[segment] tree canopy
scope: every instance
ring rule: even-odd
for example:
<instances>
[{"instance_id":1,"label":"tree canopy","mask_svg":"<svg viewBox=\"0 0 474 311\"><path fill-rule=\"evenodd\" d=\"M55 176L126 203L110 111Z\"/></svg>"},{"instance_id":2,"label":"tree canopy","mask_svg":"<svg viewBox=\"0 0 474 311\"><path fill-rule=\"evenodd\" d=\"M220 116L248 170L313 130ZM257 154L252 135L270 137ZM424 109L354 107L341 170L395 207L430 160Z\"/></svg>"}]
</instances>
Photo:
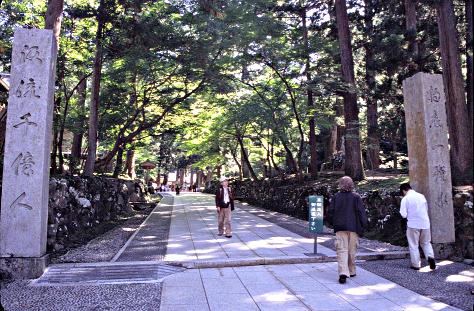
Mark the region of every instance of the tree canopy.
<instances>
[{"instance_id":1,"label":"tree canopy","mask_svg":"<svg viewBox=\"0 0 474 311\"><path fill-rule=\"evenodd\" d=\"M321 169L343 169L355 179L364 179L364 169L407 169L407 152L401 81L419 71L448 74L448 64L440 42L454 42L459 62L460 91L467 94L467 101L459 97L448 101L454 116L449 125L452 129L461 111L466 111L467 120L459 122L458 134L470 136L470 150L450 136L459 168L469 160L462 152L470 153L470 168L472 173L472 93L469 84L472 74L472 17L472 1L444 0L432 2L375 0L257 0L249 1L187 0L165 1L137 0L74 0L67 1L3 0L0 4L0 71L9 72L12 38L15 27L60 27L55 106L52 172L56 174L108 173L117 176L127 173L133 177L134 165L149 159L159 164L154 175L177 170L200 172L201 176L225 174L241 178L259 179L294 174L300 178L309 173L314 179ZM47 12L63 11L63 18L46 22ZM444 38L442 30L452 25L456 31L453 38ZM457 183L472 182L472 174L459 179ZM442 17L451 11L453 19Z\"/></svg>"}]
</instances>

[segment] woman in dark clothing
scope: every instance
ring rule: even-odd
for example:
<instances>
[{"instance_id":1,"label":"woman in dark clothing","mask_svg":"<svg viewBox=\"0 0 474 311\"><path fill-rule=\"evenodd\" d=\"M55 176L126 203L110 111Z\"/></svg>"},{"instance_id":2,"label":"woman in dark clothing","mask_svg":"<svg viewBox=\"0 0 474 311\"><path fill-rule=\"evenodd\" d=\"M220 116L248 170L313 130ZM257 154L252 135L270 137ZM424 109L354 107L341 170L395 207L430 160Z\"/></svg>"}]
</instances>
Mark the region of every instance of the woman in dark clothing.
<instances>
[{"instance_id":1,"label":"woman in dark clothing","mask_svg":"<svg viewBox=\"0 0 474 311\"><path fill-rule=\"evenodd\" d=\"M364 229L367 225L367 218L361 197L357 193L353 192L354 185L352 179L347 176L343 176L339 181L339 187L340 191L332 197L329 210L336 236L335 242L338 264L339 281L341 284L345 283L348 276L355 278L356 274L355 259L359 235L363 234Z\"/></svg>"}]
</instances>

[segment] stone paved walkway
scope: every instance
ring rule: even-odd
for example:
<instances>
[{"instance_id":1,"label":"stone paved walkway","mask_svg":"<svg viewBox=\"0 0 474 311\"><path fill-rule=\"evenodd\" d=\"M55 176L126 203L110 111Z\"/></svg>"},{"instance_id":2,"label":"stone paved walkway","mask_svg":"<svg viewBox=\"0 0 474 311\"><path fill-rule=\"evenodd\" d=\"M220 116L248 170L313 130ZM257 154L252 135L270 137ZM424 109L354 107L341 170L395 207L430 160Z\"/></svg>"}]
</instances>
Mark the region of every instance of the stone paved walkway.
<instances>
[{"instance_id":1,"label":"stone paved walkway","mask_svg":"<svg viewBox=\"0 0 474 311\"><path fill-rule=\"evenodd\" d=\"M239 267L192 269L165 278L160 311L195 310L228 311L239 310L422 310L459 310L443 303L427 298L363 269L359 268L356 277L350 279L346 285L338 284L337 264L333 262L326 263L275 265L260 265ZM313 239L303 237L278 226L246 211L237 209L233 214L233 238L217 237L217 224L215 207L212 196L200 194L183 194L175 198L169 237L168 251L165 257L165 261L199 261L218 262L223 259L248 260L252 258L287 258L305 257L304 253L311 253L313 249ZM334 257L334 251L319 245L318 252ZM322 241L324 236L317 240Z\"/></svg>"},{"instance_id":2,"label":"stone paved walkway","mask_svg":"<svg viewBox=\"0 0 474 311\"><path fill-rule=\"evenodd\" d=\"M10 310L124 310L201 311L298 310L460 310L411 291L391 281L358 267L357 276L343 285L338 283L337 264L333 262L309 263L299 263L299 259L310 258L303 254L313 252L313 239L303 237L244 210L236 210L233 216L233 237L228 239L217 236L216 213L212 195L184 193L176 198L169 197L163 200L115 257L112 263L101 263L99 267L88 267L75 264L51 266L50 271L57 272L44 281L28 283L17 281L6 285L2 290L2 303ZM191 263L205 263L211 267L215 264L216 268L199 268L203 265L194 265L195 269L174 269L158 266L167 262L192 267ZM331 249L320 246L317 250L334 259L334 253ZM264 264L271 262L282 263L285 259L293 264ZM131 271L118 271L117 267L123 266ZM62 284L61 273L69 276ZM113 279L109 280L107 275L112 275ZM146 273L146 268L154 273ZM84 271L88 275L78 275Z\"/></svg>"},{"instance_id":3,"label":"stone paved walkway","mask_svg":"<svg viewBox=\"0 0 474 311\"><path fill-rule=\"evenodd\" d=\"M460 310L415 293L396 284L363 269L358 269L356 277L349 279L347 283L342 285L337 282L337 263L318 263L316 264L302 264L203 269L192 269L166 278L163 286L160 311L189 311L193 310L200 311L208 310L212 311L263 310L275 311L324 310L372 310L376 311L395 310Z\"/></svg>"},{"instance_id":4,"label":"stone paved walkway","mask_svg":"<svg viewBox=\"0 0 474 311\"><path fill-rule=\"evenodd\" d=\"M229 239L222 236L217 236L217 215L213 196L201 194L185 194L175 197L167 251L165 261L219 260L228 259L273 258L295 256L306 256L303 254L313 252L314 239L305 238L245 211L237 209L232 214L233 237ZM320 246L317 251L329 256L336 254L328 248ZM318 240L323 241L323 236Z\"/></svg>"}]
</instances>

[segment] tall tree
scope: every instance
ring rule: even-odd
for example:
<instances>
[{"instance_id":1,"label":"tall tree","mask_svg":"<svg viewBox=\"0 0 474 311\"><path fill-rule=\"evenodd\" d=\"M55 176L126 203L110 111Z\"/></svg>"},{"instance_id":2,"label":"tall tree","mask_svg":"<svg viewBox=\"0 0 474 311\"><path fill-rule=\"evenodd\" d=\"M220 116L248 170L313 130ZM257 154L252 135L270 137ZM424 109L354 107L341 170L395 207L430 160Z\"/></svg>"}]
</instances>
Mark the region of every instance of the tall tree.
<instances>
[{"instance_id":1,"label":"tall tree","mask_svg":"<svg viewBox=\"0 0 474 311\"><path fill-rule=\"evenodd\" d=\"M413 74L421 70L420 65L420 56L419 45L417 39L417 14L416 7L418 0L404 0L405 15L406 25L406 36L408 40L409 44L409 53L410 57L409 64L409 73Z\"/></svg>"},{"instance_id":2,"label":"tall tree","mask_svg":"<svg viewBox=\"0 0 474 311\"><path fill-rule=\"evenodd\" d=\"M92 176L94 172L97 152L97 139L99 120L98 116L99 112L99 105L100 83L102 72L103 50L103 31L105 23L106 9L105 4L106 6L105 0L100 0L97 16L97 21L98 23L96 35L96 50L94 60L91 94L88 134L88 152L83 174L86 176Z\"/></svg>"},{"instance_id":3,"label":"tall tree","mask_svg":"<svg viewBox=\"0 0 474 311\"><path fill-rule=\"evenodd\" d=\"M466 79L466 88L468 109L468 113L470 120L471 128L474 128L473 121L474 117L473 104L474 99L473 96L474 81L473 64L473 23L472 0L465 0L465 7L466 29L466 68L467 72Z\"/></svg>"},{"instance_id":4,"label":"tall tree","mask_svg":"<svg viewBox=\"0 0 474 311\"><path fill-rule=\"evenodd\" d=\"M77 89L78 97L78 103L79 109L81 113L78 119L75 123L75 131L73 134L73 139L71 149L71 153L70 170L72 174L80 162L82 154L82 143L84 134L83 130L84 126L83 118L84 114L86 97L87 83L87 79L82 79Z\"/></svg>"},{"instance_id":5,"label":"tall tree","mask_svg":"<svg viewBox=\"0 0 474 311\"><path fill-rule=\"evenodd\" d=\"M314 111L314 105L313 92L308 84L307 89L307 104L309 111L309 136L310 158L310 171L311 177L316 178L318 170L317 163L318 165L317 158L316 131ZM312 80L311 73L310 50L308 37L307 16L307 8L303 7L301 10L302 29L303 35L302 33L304 48L305 70L306 79L308 83Z\"/></svg>"},{"instance_id":6,"label":"tall tree","mask_svg":"<svg viewBox=\"0 0 474 311\"><path fill-rule=\"evenodd\" d=\"M364 45L365 53L365 80L367 88L366 96L367 110L367 164L369 169L375 169L379 168L380 161L379 157L380 141L378 130L378 125L377 100L375 97L376 90L375 89L376 85L375 74L375 64L373 42L374 31L373 18L375 13L374 9L373 0L364 0L365 4L365 41Z\"/></svg>"},{"instance_id":7,"label":"tall tree","mask_svg":"<svg viewBox=\"0 0 474 311\"><path fill-rule=\"evenodd\" d=\"M359 110L357 103L357 97L355 87L354 63L353 59L351 37L349 27L346 0L336 0L335 4L341 62L342 78L347 85L343 93L344 105L345 133L345 174L356 180L363 180L365 177L362 162L360 143L360 125L358 116Z\"/></svg>"},{"instance_id":8,"label":"tall tree","mask_svg":"<svg viewBox=\"0 0 474 311\"><path fill-rule=\"evenodd\" d=\"M447 122L448 120L452 176L454 185L461 185L472 184L473 178L473 146L472 131L468 114L468 110L466 102L464 84L461 71L460 57L454 9L452 0L440 0L436 6L441 56L442 62L444 87L446 98Z\"/></svg>"},{"instance_id":9,"label":"tall tree","mask_svg":"<svg viewBox=\"0 0 474 311\"><path fill-rule=\"evenodd\" d=\"M64 4L64 0L48 0L48 5L45 18L45 29L52 29L56 42L57 47L59 50L59 40L62 20L62 16Z\"/></svg>"}]
</instances>

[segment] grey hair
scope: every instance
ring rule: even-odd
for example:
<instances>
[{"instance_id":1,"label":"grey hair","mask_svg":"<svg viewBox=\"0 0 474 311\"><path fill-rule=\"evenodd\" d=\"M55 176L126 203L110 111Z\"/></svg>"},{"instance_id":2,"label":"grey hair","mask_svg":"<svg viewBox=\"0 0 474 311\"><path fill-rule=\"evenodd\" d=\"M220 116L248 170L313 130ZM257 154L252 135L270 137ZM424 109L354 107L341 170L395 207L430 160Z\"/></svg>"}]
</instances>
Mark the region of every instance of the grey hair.
<instances>
[{"instance_id":1,"label":"grey hair","mask_svg":"<svg viewBox=\"0 0 474 311\"><path fill-rule=\"evenodd\" d=\"M343 176L345 177L340 178L338 182L339 189L342 191L347 192L352 192L354 189L354 184L352 179L348 176Z\"/></svg>"}]
</instances>

